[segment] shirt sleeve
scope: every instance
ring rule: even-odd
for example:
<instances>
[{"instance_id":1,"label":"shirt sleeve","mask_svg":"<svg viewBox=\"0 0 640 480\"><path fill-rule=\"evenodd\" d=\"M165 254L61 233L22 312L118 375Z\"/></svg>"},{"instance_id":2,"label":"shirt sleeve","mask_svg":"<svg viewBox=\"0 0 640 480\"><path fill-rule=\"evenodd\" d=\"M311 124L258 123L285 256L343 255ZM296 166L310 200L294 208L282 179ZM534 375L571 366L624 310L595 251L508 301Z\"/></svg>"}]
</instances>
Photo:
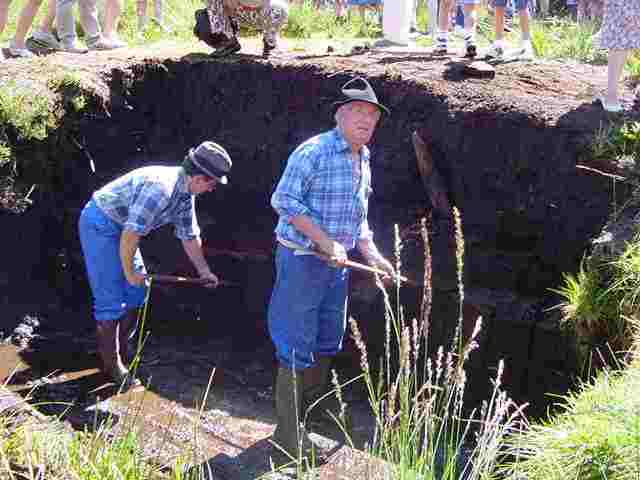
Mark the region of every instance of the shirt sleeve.
<instances>
[{"instance_id":1,"label":"shirt sleeve","mask_svg":"<svg viewBox=\"0 0 640 480\"><path fill-rule=\"evenodd\" d=\"M271 198L271 204L280 217L287 221L296 216L308 214L309 208L305 203L306 195L308 191L313 177L314 167L317 163L318 159L318 154L317 149L312 145L306 145L293 152L289 159L284 172Z\"/></svg>"},{"instance_id":2,"label":"shirt sleeve","mask_svg":"<svg viewBox=\"0 0 640 480\"><path fill-rule=\"evenodd\" d=\"M145 236L153 229L154 219L165 209L168 204L169 199L161 184L148 182L143 184L137 191L129 208L127 219L122 228L132 231L141 236Z\"/></svg>"},{"instance_id":3,"label":"shirt sleeve","mask_svg":"<svg viewBox=\"0 0 640 480\"><path fill-rule=\"evenodd\" d=\"M181 240L192 240L200 236L200 230L195 211L195 197L190 195L189 199L181 204L176 214L176 217L174 221L175 231L175 236Z\"/></svg>"},{"instance_id":4,"label":"shirt sleeve","mask_svg":"<svg viewBox=\"0 0 640 480\"><path fill-rule=\"evenodd\" d=\"M359 227L357 238L359 240L368 240L373 241L373 233L369 226L368 219L368 204L370 196L373 191L371 183L371 173L369 161L370 154L367 148L364 152L366 161L362 163L364 164L363 173L366 183L363 187L365 190L364 217Z\"/></svg>"}]
</instances>

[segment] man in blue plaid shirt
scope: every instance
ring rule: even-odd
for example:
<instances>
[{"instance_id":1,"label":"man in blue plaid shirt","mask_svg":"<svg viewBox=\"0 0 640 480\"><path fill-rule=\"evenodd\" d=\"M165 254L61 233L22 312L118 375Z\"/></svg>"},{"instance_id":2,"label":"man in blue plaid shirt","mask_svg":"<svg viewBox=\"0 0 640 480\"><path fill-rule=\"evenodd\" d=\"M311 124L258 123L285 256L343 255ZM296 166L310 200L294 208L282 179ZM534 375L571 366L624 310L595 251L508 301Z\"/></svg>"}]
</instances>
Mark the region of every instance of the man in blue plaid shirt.
<instances>
[{"instance_id":1,"label":"man in blue plaid shirt","mask_svg":"<svg viewBox=\"0 0 640 480\"><path fill-rule=\"evenodd\" d=\"M144 264L138 246L141 238L160 226L173 223L176 236L201 277L210 280L209 286L216 287L219 281L204 257L195 210L195 196L215 189L218 183L226 184L232 162L224 148L209 141L189 150L181 166L152 166L140 168L114 180L94 193L82 212L79 221L80 238L94 303L98 351L105 373L118 384L127 388L140 382L127 370L126 364L132 360L128 347L130 333L134 329L139 309L144 303L146 295Z\"/></svg>"},{"instance_id":2,"label":"man in blue plaid shirt","mask_svg":"<svg viewBox=\"0 0 640 480\"><path fill-rule=\"evenodd\" d=\"M276 386L276 405L278 425L274 434L274 442L294 456L306 453L310 445L307 437L299 438L298 419L304 419L306 408L328 392L330 361L340 351L346 326L346 306L349 271L340 263L347 258L347 251L357 247L369 263L393 275L393 267L377 250L367 220L368 200L372 190L368 143L382 114L389 111L380 104L371 86L363 78L355 78L343 86L344 98L336 103L336 128L312 138L298 147L291 155L281 179L270 201L280 217L275 232L279 244L276 255L276 279L268 311L269 328L279 364ZM333 401L320 403L315 410L322 418L325 410L336 411L335 396ZM321 252L332 259L330 263L313 254ZM304 452L298 451L302 443Z\"/></svg>"}]
</instances>

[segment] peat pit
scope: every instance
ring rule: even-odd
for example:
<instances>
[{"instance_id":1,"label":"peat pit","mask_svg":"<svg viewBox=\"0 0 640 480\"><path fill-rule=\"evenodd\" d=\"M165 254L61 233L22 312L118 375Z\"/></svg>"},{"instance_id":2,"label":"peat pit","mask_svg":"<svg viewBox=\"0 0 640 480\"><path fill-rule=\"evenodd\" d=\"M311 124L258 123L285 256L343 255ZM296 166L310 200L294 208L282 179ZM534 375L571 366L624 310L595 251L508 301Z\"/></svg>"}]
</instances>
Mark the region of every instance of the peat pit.
<instances>
[{"instance_id":1,"label":"peat pit","mask_svg":"<svg viewBox=\"0 0 640 480\"><path fill-rule=\"evenodd\" d=\"M63 312L73 311L78 321L65 328L88 328L89 296L76 230L77 217L92 190L118 175L142 165L180 163L188 148L208 138L225 145L234 161L230 187L198 198L197 209L206 249L215 272L241 286L210 291L193 287L157 287L152 294L150 328L183 344L202 336L227 339L232 352L250 352L269 347L265 314L273 280L274 216L268 201L291 152L302 141L333 126L330 105L339 87L355 73L366 74L382 102L392 108L392 115L380 124L372 145L373 190L369 219L380 249L392 256L394 224L398 224L403 240L402 261L405 274L420 280L423 275L423 246L416 227L421 217L431 214L430 237L433 262L432 344L439 345L451 338L459 307L453 220L451 212L432 204L432 198L444 198L461 212L465 244L465 328L470 328L480 313L484 319L479 349L471 357L471 400L483 399L499 359L506 359L506 387L517 400L531 402L530 415L542 414L552 399L545 394L566 391L574 366L568 341L546 309L556 303L547 290L559 284L562 272L575 270L587 246L607 220L613 193L624 197L625 191L613 192L610 180L574 168L586 141L603 119L601 112L553 90L521 90L525 75L515 67L509 72L513 88L502 91L488 80L413 76L405 79L386 70L384 61L371 58L372 66L290 62L230 61L150 61L110 72L108 111L83 115L73 134L85 149L66 148L62 171L32 209L20 216L1 213L0 222L6 234L3 256L6 318L27 308L41 310L51 325L66 325ZM382 352L384 323L381 296L367 277L354 275L350 315L358 320L370 347L370 357ZM169 228L145 238L142 251L150 272L192 275L188 261ZM412 138L414 131L424 140L428 159L438 177L420 175ZM416 314L422 293L420 288L404 288L402 294L408 317ZM348 340L341 364L358 366L358 358ZM562 68L547 68L544 75L562 77ZM96 164L95 174L90 168L87 152Z\"/></svg>"}]
</instances>

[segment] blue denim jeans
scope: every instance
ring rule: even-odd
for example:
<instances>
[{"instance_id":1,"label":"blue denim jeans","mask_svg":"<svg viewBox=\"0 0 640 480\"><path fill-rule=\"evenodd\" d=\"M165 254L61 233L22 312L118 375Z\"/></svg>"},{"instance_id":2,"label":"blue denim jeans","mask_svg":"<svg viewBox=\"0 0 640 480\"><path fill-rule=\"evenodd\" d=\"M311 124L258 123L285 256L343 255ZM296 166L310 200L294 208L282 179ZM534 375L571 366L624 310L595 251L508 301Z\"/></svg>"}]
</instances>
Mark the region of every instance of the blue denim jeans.
<instances>
[{"instance_id":1,"label":"blue denim jeans","mask_svg":"<svg viewBox=\"0 0 640 480\"><path fill-rule=\"evenodd\" d=\"M112 321L121 317L127 310L141 307L144 303L146 295L146 287L140 287L129 284L124 275L119 254L120 239L122 234L122 226L111 219L91 200L85 206L80 216L79 223L79 234L86 267L94 302L93 306L95 319L99 321ZM140 272L145 272L143 260L139 248L134 255L134 268Z\"/></svg>"},{"instance_id":2,"label":"blue denim jeans","mask_svg":"<svg viewBox=\"0 0 640 480\"><path fill-rule=\"evenodd\" d=\"M277 358L281 366L298 370L312 367L318 356L333 356L341 350L346 326L346 311L349 271L345 268L334 268L314 255L295 255L292 249L279 245L276 254L276 279L269 306L268 315L269 331L275 346Z\"/></svg>"}]
</instances>

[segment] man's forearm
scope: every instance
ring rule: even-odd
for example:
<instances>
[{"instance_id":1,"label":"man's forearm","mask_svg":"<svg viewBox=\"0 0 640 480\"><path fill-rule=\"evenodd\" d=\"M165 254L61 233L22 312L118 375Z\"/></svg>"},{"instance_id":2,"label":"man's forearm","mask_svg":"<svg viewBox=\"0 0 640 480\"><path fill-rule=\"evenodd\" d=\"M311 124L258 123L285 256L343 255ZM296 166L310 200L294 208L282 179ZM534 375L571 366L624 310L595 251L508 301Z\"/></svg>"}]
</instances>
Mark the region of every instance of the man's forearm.
<instances>
[{"instance_id":1,"label":"man's forearm","mask_svg":"<svg viewBox=\"0 0 640 480\"><path fill-rule=\"evenodd\" d=\"M384 257L381 255L373 241L369 238L368 238L358 240L357 244L357 248L368 263L376 263L382 259L384 260Z\"/></svg>"},{"instance_id":2,"label":"man's forearm","mask_svg":"<svg viewBox=\"0 0 640 480\"><path fill-rule=\"evenodd\" d=\"M294 227L308 238L324 252L330 252L331 250L332 241L328 236L324 230L314 223L311 218L305 215L298 215L291 218L290 222Z\"/></svg>"},{"instance_id":3,"label":"man's forearm","mask_svg":"<svg viewBox=\"0 0 640 480\"><path fill-rule=\"evenodd\" d=\"M121 235L119 252L120 250L120 256L122 267L126 277L130 277L134 273L133 262L134 255L138 248L139 243L141 236L133 232L125 229Z\"/></svg>"},{"instance_id":4,"label":"man's forearm","mask_svg":"<svg viewBox=\"0 0 640 480\"><path fill-rule=\"evenodd\" d=\"M199 237L192 240L182 240L182 244L185 251L190 260L200 275L211 273L209 265L204 256L201 239Z\"/></svg>"}]
</instances>

